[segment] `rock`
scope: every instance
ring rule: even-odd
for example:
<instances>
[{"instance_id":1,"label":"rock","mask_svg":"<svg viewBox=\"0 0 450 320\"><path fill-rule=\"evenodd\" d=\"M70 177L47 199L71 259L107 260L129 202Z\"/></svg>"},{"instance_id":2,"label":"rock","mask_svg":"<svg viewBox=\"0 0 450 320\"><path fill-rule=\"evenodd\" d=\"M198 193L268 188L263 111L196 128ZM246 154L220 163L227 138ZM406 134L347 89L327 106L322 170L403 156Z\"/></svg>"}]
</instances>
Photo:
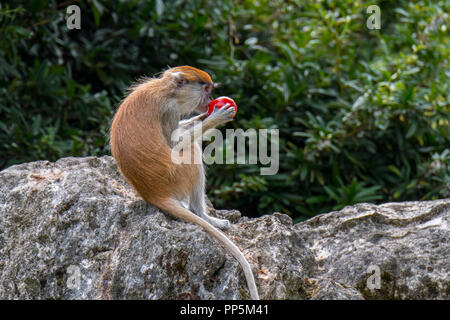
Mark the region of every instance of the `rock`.
<instances>
[{"instance_id":1,"label":"rock","mask_svg":"<svg viewBox=\"0 0 450 320\"><path fill-rule=\"evenodd\" d=\"M118 172L113 158L106 157L65 158L53 163L41 161L17 165L0 172L0 299L246 299L249 295L240 264L199 227L170 217L145 202L135 193ZM424 202L391 203L378 206L365 204L347 207L340 211L317 216L294 226L290 217L277 213L254 219L242 217L238 211L216 210L210 206L210 214L228 218L233 224L227 234L241 249L253 267L260 295L264 299L369 299L390 298L413 299L448 299L449 291L449 234L448 227L450 199ZM367 289L376 284L377 271L380 276L380 288Z\"/></svg>"},{"instance_id":2,"label":"rock","mask_svg":"<svg viewBox=\"0 0 450 320\"><path fill-rule=\"evenodd\" d=\"M450 210L450 198L436 201L392 203L377 205L365 203L347 207L338 212L333 212L316 216L309 220L296 226L308 248L314 253L322 277L339 281L343 285L357 289L365 299L448 299L450 291L450 234L449 230ZM380 277L380 289L375 289L367 286L368 281L376 286L373 276L376 272Z\"/></svg>"},{"instance_id":3,"label":"rock","mask_svg":"<svg viewBox=\"0 0 450 320\"><path fill-rule=\"evenodd\" d=\"M309 286L310 287L306 286L308 294L308 298L312 300L364 300L360 292L354 288L346 286L338 282L325 279L309 279Z\"/></svg>"}]
</instances>

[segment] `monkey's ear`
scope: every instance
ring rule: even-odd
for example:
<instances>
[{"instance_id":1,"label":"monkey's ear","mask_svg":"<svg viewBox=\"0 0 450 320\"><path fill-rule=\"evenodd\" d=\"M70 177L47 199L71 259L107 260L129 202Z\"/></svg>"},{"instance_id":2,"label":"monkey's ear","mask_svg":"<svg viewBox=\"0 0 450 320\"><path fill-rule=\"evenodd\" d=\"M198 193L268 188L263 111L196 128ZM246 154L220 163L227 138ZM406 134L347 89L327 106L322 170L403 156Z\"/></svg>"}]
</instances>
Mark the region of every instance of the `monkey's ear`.
<instances>
[{"instance_id":1,"label":"monkey's ear","mask_svg":"<svg viewBox=\"0 0 450 320\"><path fill-rule=\"evenodd\" d=\"M183 73L179 72L172 72L171 74L177 85L177 87L180 87L188 83L187 79L186 78Z\"/></svg>"}]
</instances>

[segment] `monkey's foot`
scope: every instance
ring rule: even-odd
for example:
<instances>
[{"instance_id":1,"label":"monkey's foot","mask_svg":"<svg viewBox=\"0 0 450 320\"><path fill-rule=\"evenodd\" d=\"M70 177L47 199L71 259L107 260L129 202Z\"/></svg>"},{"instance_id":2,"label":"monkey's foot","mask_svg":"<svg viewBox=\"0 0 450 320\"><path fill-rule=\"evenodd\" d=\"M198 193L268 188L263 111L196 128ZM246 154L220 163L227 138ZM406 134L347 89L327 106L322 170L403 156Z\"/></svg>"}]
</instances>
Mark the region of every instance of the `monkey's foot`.
<instances>
[{"instance_id":1,"label":"monkey's foot","mask_svg":"<svg viewBox=\"0 0 450 320\"><path fill-rule=\"evenodd\" d=\"M229 229L231 225L229 221L225 219L220 219L212 217L208 217L208 222L213 225L213 226L222 230L227 230Z\"/></svg>"}]
</instances>

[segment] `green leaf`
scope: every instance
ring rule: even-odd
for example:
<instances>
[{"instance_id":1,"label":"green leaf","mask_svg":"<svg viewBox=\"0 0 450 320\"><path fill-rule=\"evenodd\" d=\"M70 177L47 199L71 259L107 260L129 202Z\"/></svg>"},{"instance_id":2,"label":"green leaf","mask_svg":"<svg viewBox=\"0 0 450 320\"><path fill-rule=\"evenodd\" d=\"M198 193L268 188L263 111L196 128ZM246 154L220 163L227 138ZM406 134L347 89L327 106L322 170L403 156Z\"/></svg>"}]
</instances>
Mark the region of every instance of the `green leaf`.
<instances>
[{"instance_id":1,"label":"green leaf","mask_svg":"<svg viewBox=\"0 0 450 320\"><path fill-rule=\"evenodd\" d=\"M407 140L408 139L412 137L416 132L418 124L416 123L418 122L412 122L412 123L406 135Z\"/></svg>"},{"instance_id":2,"label":"green leaf","mask_svg":"<svg viewBox=\"0 0 450 320\"><path fill-rule=\"evenodd\" d=\"M95 25L98 26L100 25L100 18L104 11L104 8L102 4L97 0L92 0L92 2L91 9L94 17Z\"/></svg>"},{"instance_id":3,"label":"green leaf","mask_svg":"<svg viewBox=\"0 0 450 320\"><path fill-rule=\"evenodd\" d=\"M306 203L311 204L323 203L327 201L328 199L328 197L324 195L320 195L318 196L310 197L306 199Z\"/></svg>"},{"instance_id":4,"label":"green leaf","mask_svg":"<svg viewBox=\"0 0 450 320\"><path fill-rule=\"evenodd\" d=\"M331 188L327 186L323 186L324 189L329 196L333 199L338 202L340 201L340 198Z\"/></svg>"},{"instance_id":5,"label":"green leaf","mask_svg":"<svg viewBox=\"0 0 450 320\"><path fill-rule=\"evenodd\" d=\"M397 175L397 176L402 177L402 175L400 171L393 165L389 165L388 167L391 171Z\"/></svg>"},{"instance_id":6,"label":"green leaf","mask_svg":"<svg viewBox=\"0 0 450 320\"><path fill-rule=\"evenodd\" d=\"M161 18L164 12L164 2L161 0L156 0L155 4L155 8L158 18Z\"/></svg>"}]
</instances>

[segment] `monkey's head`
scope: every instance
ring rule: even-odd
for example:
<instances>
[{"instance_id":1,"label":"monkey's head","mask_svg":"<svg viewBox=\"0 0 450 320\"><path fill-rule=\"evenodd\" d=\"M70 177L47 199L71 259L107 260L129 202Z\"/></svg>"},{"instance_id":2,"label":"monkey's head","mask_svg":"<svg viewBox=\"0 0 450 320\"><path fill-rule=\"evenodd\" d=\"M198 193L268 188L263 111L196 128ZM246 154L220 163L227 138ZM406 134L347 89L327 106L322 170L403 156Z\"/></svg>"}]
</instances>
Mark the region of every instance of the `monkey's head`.
<instances>
[{"instance_id":1,"label":"monkey's head","mask_svg":"<svg viewBox=\"0 0 450 320\"><path fill-rule=\"evenodd\" d=\"M191 114L195 112L202 113L207 111L208 105L213 99L211 94L214 84L209 74L196 68L188 66L180 66L178 67L172 68L164 72L163 77L169 76L173 79L175 88L173 97L177 104L181 115Z\"/></svg>"}]
</instances>

